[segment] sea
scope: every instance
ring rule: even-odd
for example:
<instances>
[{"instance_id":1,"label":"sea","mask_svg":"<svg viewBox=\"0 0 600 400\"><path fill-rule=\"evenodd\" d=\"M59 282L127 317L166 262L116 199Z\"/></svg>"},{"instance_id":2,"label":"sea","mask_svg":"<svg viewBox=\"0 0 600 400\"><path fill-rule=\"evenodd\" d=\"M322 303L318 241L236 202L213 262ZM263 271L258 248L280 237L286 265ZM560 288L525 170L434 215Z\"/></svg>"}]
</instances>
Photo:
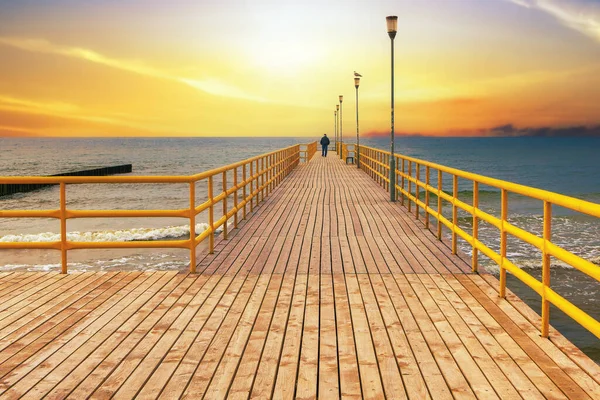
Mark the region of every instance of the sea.
<instances>
[{"instance_id":1,"label":"sea","mask_svg":"<svg viewBox=\"0 0 600 400\"><path fill-rule=\"evenodd\" d=\"M311 138L0 138L0 176L26 176L47 175L112 165L133 164L133 175L188 175L208 170L291 145L320 139L320 135ZM600 204L600 138L534 137L455 138L401 137L395 139L395 152L462 170L563 194ZM178 209L188 207L188 186L184 184L83 184L67 186L67 207L73 209ZM100 218L68 220L68 239L78 241L101 241L170 240L190 237L186 219L176 218ZM185 270L189 259L188 250L150 249L73 250L68 253L70 271L108 271L132 269ZM554 243L600 266L600 218L554 206L552 222L552 239ZM600 321L600 283L556 259L551 259L551 283L553 289ZM59 240L60 223L54 219L30 219L0 218L0 241L34 242ZM60 269L60 252L53 250L4 250L0 251L0 271L54 271ZM543 203L509 193L508 221L541 237L543 218ZM49 187L37 191L0 197L0 210L38 210L59 208L58 187ZM600 340L552 306L551 324L600 364ZM541 274L541 253L530 245L509 237L506 255L518 266L540 280ZM480 185L479 207L493 215L500 216L500 190ZM538 295L509 273L507 286L539 313L542 304ZM495 251L499 250L500 238L498 229L480 221L479 238ZM470 204L473 195L471 182L459 178L459 197ZM363 145L389 150L390 138L360 138ZM473 220L467 213L458 212L458 224L468 232L472 229ZM481 267L497 276L498 268L487 257L479 255ZM195 231L200 232L206 228L207 216L200 213ZM472 250L466 242L458 240L459 248L469 256ZM452 193L452 179L444 176L443 189ZM444 203L443 212L448 219L452 214L450 204ZM206 197L206 186L197 187L198 198ZM355 138L344 138L353 143Z\"/></svg>"}]
</instances>

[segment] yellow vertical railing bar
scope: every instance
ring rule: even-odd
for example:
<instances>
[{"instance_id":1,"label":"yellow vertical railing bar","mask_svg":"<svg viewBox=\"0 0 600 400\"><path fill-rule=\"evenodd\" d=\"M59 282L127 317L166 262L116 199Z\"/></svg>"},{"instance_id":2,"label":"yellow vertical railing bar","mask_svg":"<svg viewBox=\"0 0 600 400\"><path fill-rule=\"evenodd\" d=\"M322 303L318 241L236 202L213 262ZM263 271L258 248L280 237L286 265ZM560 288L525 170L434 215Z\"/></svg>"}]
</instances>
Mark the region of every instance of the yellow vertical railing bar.
<instances>
[{"instance_id":1,"label":"yellow vertical railing bar","mask_svg":"<svg viewBox=\"0 0 600 400\"><path fill-rule=\"evenodd\" d=\"M63 181L60 184L60 218L61 240L61 273L66 275L67 271L67 250L66 243L67 239L66 204L66 185Z\"/></svg>"},{"instance_id":2,"label":"yellow vertical railing bar","mask_svg":"<svg viewBox=\"0 0 600 400\"><path fill-rule=\"evenodd\" d=\"M254 211L253 210L253 206L254 200L253 196L254 192L254 170L253 172L254 161L251 161L250 164L250 212Z\"/></svg>"},{"instance_id":3,"label":"yellow vertical railing bar","mask_svg":"<svg viewBox=\"0 0 600 400\"><path fill-rule=\"evenodd\" d=\"M441 195L442 189L442 171L438 169L438 177L437 204L438 208L437 213L437 236L438 240L441 240L442 236L442 224L440 220L440 218L442 215L442 199Z\"/></svg>"},{"instance_id":4,"label":"yellow vertical railing bar","mask_svg":"<svg viewBox=\"0 0 600 400\"><path fill-rule=\"evenodd\" d=\"M452 221L453 225L452 240L452 254L457 254L457 236L456 231L454 228L458 226L457 215L457 211L458 207L455 205L454 201L452 207ZM453 199L458 199L458 176L453 174Z\"/></svg>"},{"instance_id":5,"label":"yellow vertical railing bar","mask_svg":"<svg viewBox=\"0 0 600 400\"><path fill-rule=\"evenodd\" d=\"M264 201L265 193L264 194L265 188L264 189L265 173L265 158L263 157L261 158L260 159L260 167L259 184L261 189L260 191L260 195L259 200L260 202Z\"/></svg>"},{"instance_id":6,"label":"yellow vertical railing bar","mask_svg":"<svg viewBox=\"0 0 600 400\"><path fill-rule=\"evenodd\" d=\"M246 171L247 169L247 164L243 164L242 175L242 179L244 183L243 188L243 196L244 200L243 213L243 218L241 219L245 220L246 219L247 207L247 181L246 183L247 175Z\"/></svg>"},{"instance_id":7,"label":"yellow vertical railing bar","mask_svg":"<svg viewBox=\"0 0 600 400\"><path fill-rule=\"evenodd\" d=\"M401 172L402 172L401 177L401 186L403 191L405 190L405 160L404 158L402 159ZM404 206L405 200L405 196L403 192L402 192L401 197L401 205Z\"/></svg>"},{"instance_id":8,"label":"yellow vertical railing bar","mask_svg":"<svg viewBox=\"0 0 600 400\"><path fill-rule=\"evenodd\" d=\"M411 195L413 194L411 192L412 188L412 183L410 179L412 176L412 162L410 161L408 161L408 194ZM412 201L410 197L408 197L408 211L410 214L412 206Z\"/></svg>"},{"instance_id":9,"label":"yellow vertical railing bar","mask_svg":"<svg viewBox=\"0 0 600 400\"><path fill-rule=\"evenodd\" d=\"M215 238L214 229L214 207L213 184L213 177L212 175L208 177L208 195L210 203L209 210L209 227L210 231L209 240L209 253L213 255L214 249L214 236Z\"/></svg>"},{"instance_id":10,"label":"yellow vertical railing bar","mask_svg":"<svg viewBox=\"0 0 600 400\"><path fill-rule=\"evenodd\" d=\"M195 187L196 181L189 182L189 197L190 203L189 218L190 228L189 226L190 238L189 242L190 244L190 273L196 273L196 245L195 241L196 237L195 224L196 219L195 202Z\"/></svg>"},{"instance_id":11,"label":"yellow vertical railing bar","mask_svg":"<svg viewBox=\"0 0 600 400\"><path fill-rule=\"evenodd\" d=\"M426 206L425 215L425 226L428 230L429 229L430 221L430 216L428 211L430 204L430 193L428 189L426 189L425 192L425 202ZM429 187L430 183L430 167L426 165L426 186Z\"/></svg>"},{"instance_id":12,"label":"yellow vertical railing bar","mask_svg":"<svg viewBox=\"0 0 600 400\"><path fill-rule=\"evenodd\" d=\"M223 202L222 200L223 212L223 216L225 216L225 220L223 224L223 239L226 240L228 239L228 218L227 216L228 212L227 179L227 171L223 171L222 176L222 187L224 195Z\"/></svg>"},{"instance_id":13,"label":"yellow vertical railing bar","mask_svg":"<svg viewBox=\"0 0 600 400\"><path fill-rule=\"evenodd\" d=\"M420 178L420 165L417 163L415 163L416 171L416 176L415 193L415 200L416 198L415 205L415 217L418 221L419 217L419 207L418 203L419 199L419 194L420 192L418 182L419 184Z\"/></svg>"},{"instance_id":14,"label":"yellow vertical railing bar","mask_svg":"<svg viewBox=\"0 0 600 400\"><path fill-rule=\"evenodd\" d=\"M398 199L399 195L401 192L398 187L398 177L400 176L399 166L399 158L398 156L394 156L395 158L395 164L394 162L395 167L395 171L394 175L395 179L394 185L395 189L395 198Z\"/></svg>"},{"instance_id":15,"label":"yellow vertical railing bar","mask_svg":"<svg viewBox=\"0 0 600 400\"><path fill-rule=\"evenodd\" d=\"M472 219L473 223L472 234L474 242L478 241L478 228L479 222L475 212L478 208L479 204L479 185L477 181L473 181L473 208ZM478 272L478 249L473 245L472 252L472 272Z\"/></svg>"},{"instance_id":16,"label":"yellow vertical railing bar","mask_svg":"<svg viewBox=\"0 0 600 400\"><path fill-rule=\"evenodd\" d=\"M550 256L547 251L547 245L551 240L552 203L545 201L544 202L543 238L544 242L542 260L542 282L543 286L542 297L542 317L541 336L547 338L549 334L549 321L550 311L549 307L550 303L547 299L546 293L546 289L550 287Z\"/></svg>"},{"instance_id":17,"label":"yellow vertical railing bar","mask_svg":"<svg viewBox=\"0 0 600 400\"><path fill-rule=\"evenodd\" d=\"M238 205L238 188L237 190L238 182L238 167L233 168L233 185L236 189L234 191L234 195L233 204L235 211L236 209L234 216L234 228L238 228L238 212L239 214Z\"/></svg>"},{"instance_id":18,"label":"yellow vertical railing bar","mask_svg":"<svg viewBox=\"0 0 600 400\"><path fill-rule=\"evenodd\" d=\"M272 182L271 181L272 172L271 168L272 164L272 155L271 155L267 157L267 181L266 196L268 197L270 193L271 189Z\"/></svg>"},{"instance_id":19,"label":"yellow vertical railing bar","mask_svg":"<svg viewBox=\"0 0 600 400\"><path fill-rule=\"evenodd\" d=\"M500 252L501 257L500 268L500 282L499 295L501 298L505 298L506 292L506 270L504 264L506 257L507 238L507 234L504 227L507 219L508 205L508 197L506 189L501 189L501 211Z\"/></svg>"}]
</instances>

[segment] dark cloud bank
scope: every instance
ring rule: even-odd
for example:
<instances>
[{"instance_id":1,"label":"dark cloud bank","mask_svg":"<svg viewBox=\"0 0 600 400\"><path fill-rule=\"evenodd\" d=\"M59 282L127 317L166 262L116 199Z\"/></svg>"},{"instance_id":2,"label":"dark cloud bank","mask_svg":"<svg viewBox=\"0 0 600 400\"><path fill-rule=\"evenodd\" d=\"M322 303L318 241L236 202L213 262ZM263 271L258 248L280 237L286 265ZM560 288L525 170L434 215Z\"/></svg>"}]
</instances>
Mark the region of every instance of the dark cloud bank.
<instances>
[{"instance_id":1,"label":"dark cloud bank","mask_svg":"<svg viewBox=\"0 0 600 400\"><path fill-rule=\"evenodd\" d=\"M463 131L459 130L452 130L447 132L444 136L451 137L600 137L600 125L594 126L588 126L550 127L533 127L517 128L512 124L508 124L487 129L467 130ZM384 137L389 135L389 131L383 132L375 131L363 133L367 137ZM414 133L396 132L396 135L405 137L410 136L431 136L426 134Z\"/></svg>"},{"instance_id":2,"label":"dark cloud bank","mask_svg":"<svg viewBox=\"0 0 600 400\"><path fill-rule=\"evenodd\" d=\"M538 137L600 137L600 125L596 126L581 126L559 127L517 128L511 124L491 128L488 134L490 136L512 137L515 136Z\"/></svg>"}]
</instances>

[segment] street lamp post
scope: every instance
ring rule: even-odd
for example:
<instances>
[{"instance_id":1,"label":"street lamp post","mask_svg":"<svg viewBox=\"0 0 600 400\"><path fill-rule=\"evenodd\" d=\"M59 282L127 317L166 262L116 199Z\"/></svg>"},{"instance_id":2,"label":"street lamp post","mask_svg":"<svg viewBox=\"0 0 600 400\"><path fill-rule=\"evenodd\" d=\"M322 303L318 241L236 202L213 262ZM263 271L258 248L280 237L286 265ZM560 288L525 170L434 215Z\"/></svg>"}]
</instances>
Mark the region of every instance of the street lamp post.
<instances>
[{"instance_id":1,"label":"street lamp post","mask_svg":"<svg viewBox=\"0 0 600 400\"><path fill-rule=\"evenodd\" d=\"M360 152L359 148L360 144L359 139L359 117L358 98L359 100L358 94L358 90L360 81L360 77L355 77L354 80L356 91L356 138L357 142L355 152L355 156L356 160L357 168L360 168Z\"/></svg>"},{"instance_id":2,"label":"street lamp post","mask_svg":"<svg viewBox=\"0 0 600 400\"><path fill-rule=\"evenodd\" d=\"M342 103L343 99L343 95L339 95L340 117L339 127L340 143L340 158L343 158L343 120L342 115L343 117Z\"/></svg>"},{"instance_id":3,"label":"street lamp post","mask_svg":"<svg viewBox=\"0 0 600 400\"><path fill-rule=\"evenodd\" d=\"M337 137L336 150L337 151L339 156L340 151L339 146L340 139L339 132L339 104L336 104L336 131Z\"/></svg>"},{"instance_id":4,"label":"street lamp post","mask_svg":"<svg viewBox=\"0 0 600 400\"><path fill-rule=\"evenodd\" d=\"M394 153L394 41L397 31L397 16L387 16L386 18L388 34L391 40L391 147L389 183L390 193L390 199L392 202L396 201L396 169Z\"/></svg>"},{"instance_id":5,"label":"street lamp post","mask_svg":"<svg viewBox=\"0 0 600 400\"><path fill-rule=\"evenodd\" d=\"M334 147L336 150L337 152L337 112L338 111L334 110Z\"/></svg>"}]
</instances>

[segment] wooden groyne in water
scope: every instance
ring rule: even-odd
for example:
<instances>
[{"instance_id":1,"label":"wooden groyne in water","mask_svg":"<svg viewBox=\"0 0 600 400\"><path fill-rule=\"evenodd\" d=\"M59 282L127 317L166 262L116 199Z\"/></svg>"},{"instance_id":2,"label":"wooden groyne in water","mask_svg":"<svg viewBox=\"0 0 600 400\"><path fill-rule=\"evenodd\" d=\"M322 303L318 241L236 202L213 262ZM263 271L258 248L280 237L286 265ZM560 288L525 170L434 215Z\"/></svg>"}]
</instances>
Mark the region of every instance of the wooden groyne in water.
<instances>
[{"instance_id":1,"label":"wooden groyne in water","mask_svg":"<svg viewBox=\"0 0 600 400\"><path fill-rule=\"evenodd\" d=\"M110 166L77 171L63 173L59 174L49 175L47 176L105 176L118 174L131 173L132 171L132 164L124 164L122 165ZM28 192L55 185L57 184L0 184L0 196L10 195L17 193Z\"/></svg>"}]
</instances>

